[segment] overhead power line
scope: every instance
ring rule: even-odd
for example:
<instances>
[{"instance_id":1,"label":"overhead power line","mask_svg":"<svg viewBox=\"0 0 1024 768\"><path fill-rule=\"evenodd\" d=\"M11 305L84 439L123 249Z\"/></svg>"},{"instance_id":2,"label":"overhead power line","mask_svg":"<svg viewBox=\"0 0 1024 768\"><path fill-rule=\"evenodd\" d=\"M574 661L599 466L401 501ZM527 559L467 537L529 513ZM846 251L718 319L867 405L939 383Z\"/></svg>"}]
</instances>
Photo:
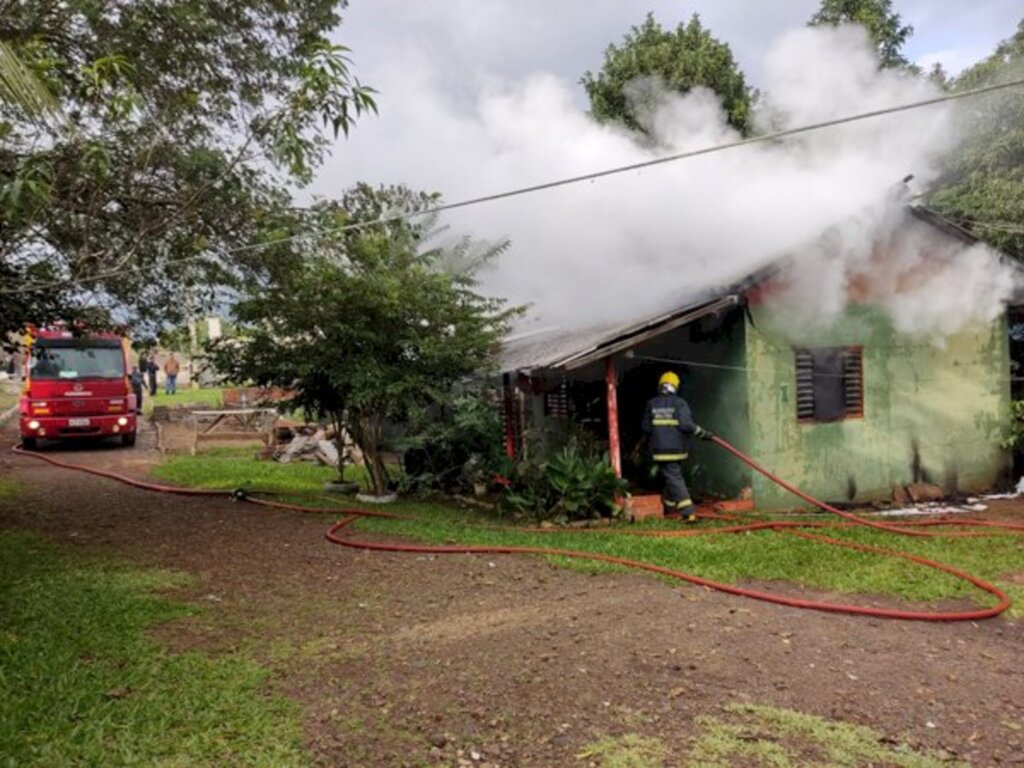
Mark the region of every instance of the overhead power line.
<instances>
[{"instance_id":1,"label":"overhead power line","mask_svg":"<svg viewBox=\"0 0 1024 768\"><path fill-rule=\"evenodd\" d=\"M271 240L246 244L216 251L216 255L229 255L278 245L303 239L313 234L330 235L431 215L571 185L761 143L768 142L828 128L985 94L1024 85L1024 78L1001 83L832 119L683 152L666 155L648 160L558 179L388 216L370 221L353 223L332 228L324 228ZM202 258L211 254L200 253L155 264L117 269L85 276L24 285L17 289L0 289L0 295L60 287L137 272L145 272L154 268L172 266Z\"/></svg>"}]
</instances>

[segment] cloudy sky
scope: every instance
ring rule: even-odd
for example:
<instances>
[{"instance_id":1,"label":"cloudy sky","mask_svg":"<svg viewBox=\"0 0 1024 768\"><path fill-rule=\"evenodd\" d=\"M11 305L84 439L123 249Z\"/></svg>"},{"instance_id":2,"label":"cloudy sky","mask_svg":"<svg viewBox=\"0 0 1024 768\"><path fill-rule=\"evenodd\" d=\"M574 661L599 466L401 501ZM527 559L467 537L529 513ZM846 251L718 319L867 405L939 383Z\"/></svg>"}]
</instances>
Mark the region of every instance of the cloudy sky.
<instances>
[{"instance_id":1,"label":"cloudy sky","mask_svg":"<svg viewBox=\"0 0 1024 768\"><path fill-rule=\"evenodd\" d=\"M351 48L355 75L379 90L379 115L362 118L301 196L333 197L358 181L440 192L448 202L647 160L661 153L720 144L736 138L709 92L667 101L657 117L659 146L653 151L619 130L589 121L580 75L600 69L605 49L652 11L664 27L673 27L696 11L713 34L729 43L751 85L765 90L784 125L789 127L928 98L936 92L921 80L878 70L861 29L806 30L805 23L818 6L818 0L675 0L378 0L352 0L335 39ZM908 172L925 185L935 169L934 161L956 141L949 109L931 108L809 135L781 146L762 145L459 211L442 219L451 232L490 242L508 239L513 245L483 281L489 292L534 305L536 317L603 320L649 305L660 287L677 291L681 281L664 276L685 273L692 297L812 238L838 220L874 203ZM897 9L916 31L904 54L926 66L938 60L954 73L990 52L997 42L1012 34L1022 12L1019 0L896 0ZM844 294L840 273L832 304ZM684 298L665 294L666 304Z\"/></svg>"},{"instance_id":2,"label":"cloudy sky","mask_svg":"<svg viewBox=\"0 0 1024 768\"><path fill-rule=\"evenodd\" d=\"M383 135L393 150L420 145L425 137L401 136L401 123L407 120L402 102L410 96L394 76L401 64L432 68L441 91L454 107L468 107L487 82L520 80L540 71L552 74L569 84L581 109L586 107L585 93L576 83L586 70L598 71L607 44L620 42L624 34L650 10L664 27L671 27L697 11L710 31L729 44L752 85L761 86L763 60L772 43L785 31L803 25L819 6L818 0L649 0L640 3L635 0L351 0L335 39L352 48L355 71L362 81L380 88L380 117L365 119L348 142L340 142L333 158L312 191L329 194L342 182L395 180L386 158L377 157ZM915 30L904 53L926 67L939 60L953 74L991 52L997 42L1011 35L1024 12L1018 0L896 0L896 9Z\"/></svg>"}]
</instances>

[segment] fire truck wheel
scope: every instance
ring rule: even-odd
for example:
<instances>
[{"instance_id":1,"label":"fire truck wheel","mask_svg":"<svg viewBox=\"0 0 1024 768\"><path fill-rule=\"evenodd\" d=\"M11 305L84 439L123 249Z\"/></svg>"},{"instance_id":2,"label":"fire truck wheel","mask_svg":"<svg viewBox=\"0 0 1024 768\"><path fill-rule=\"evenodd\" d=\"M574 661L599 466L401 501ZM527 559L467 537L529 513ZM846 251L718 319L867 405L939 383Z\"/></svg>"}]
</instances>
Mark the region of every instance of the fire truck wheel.
<instances>
[{"instance_id":1,"label":"fire truck wheel","mask_svg":"<svg viewBox=\"0 0 1024 768\"><path fill-rule=\"evenodd\" d=\"M29 450L35 450L37 446L37 438L32 436L21 436L21 444L24 449Z\"/></svg>"},{"instance_id":2,"label":"fire truck wheel","mask_svg":"<svg viewBox=\"0 0 1024 768\"><path fill-rule=\"evenodd\" d=\"M136 441L136 434L135 432L123 434L121 437L122 446L127 447L131 447L135 445Z\"/></svg>"}]
</instances>

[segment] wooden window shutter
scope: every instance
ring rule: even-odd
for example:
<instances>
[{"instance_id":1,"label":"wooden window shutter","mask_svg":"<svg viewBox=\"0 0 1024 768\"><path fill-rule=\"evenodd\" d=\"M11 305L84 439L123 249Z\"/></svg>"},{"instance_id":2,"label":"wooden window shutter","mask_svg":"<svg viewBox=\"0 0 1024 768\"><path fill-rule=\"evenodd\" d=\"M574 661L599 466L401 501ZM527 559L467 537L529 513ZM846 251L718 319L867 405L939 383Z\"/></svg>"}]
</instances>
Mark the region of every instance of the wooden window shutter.
<instances>
[{"instance_id":1,"label":"wooden window shutter","mask_svg":"<svg viewBox=\"0 0 1024 768\"><path fill-rule=\"evenodd\" d=\"M796 398L797 420L802 423L824 423L852 418L861 418L864 414L862 347L824 347L819 348L795 350Z\"/></svg>"},{"instance_id":2,"label":"wooden window shutter","mask_svg":"<svg viewBox=\"0 0 1024 768\"><path fill-rule=\"evenodd\" d=\"M814 380L813 357L808 350L797 350L795 354L796 374L796 394L797 416L799 421L814 421Z\"/></svg>"},{"instance_id":3,"label":"wooden window shutter","mask_svg":"<svg viewBox=\"0 0 1024 768\"><path fill-rule=\"evenodd\" d=\"M843 376L846 417L851 418L863 417L864 412L863 393L863 370L862 349L858 347L852 347L844 350L843 365Z\"/></svg>"}]
</instances>

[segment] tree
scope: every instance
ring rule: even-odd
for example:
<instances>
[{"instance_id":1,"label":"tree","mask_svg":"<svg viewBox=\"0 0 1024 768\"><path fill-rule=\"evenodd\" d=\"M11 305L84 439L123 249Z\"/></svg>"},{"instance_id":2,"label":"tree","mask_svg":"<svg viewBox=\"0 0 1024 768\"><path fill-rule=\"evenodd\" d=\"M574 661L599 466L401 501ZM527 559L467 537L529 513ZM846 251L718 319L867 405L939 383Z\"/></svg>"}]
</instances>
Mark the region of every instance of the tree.
<instances>
[{"instance_id":1,"label":"tree","mask_svg":"<svg viewBox=\"0 0 1024 768\"><path fill-rule=\"evenodd\" d=\"M961 223L985 241L1020 260L1024 260L1024 89L1017 87L970 99L961 113L964 142L944 160L943 172L931 191L928 202L945 215ZM1024 78L1024 19L1013 36L999 44L991 55L968 69L952 81L950 86L953 91L967 90L991 84Z\"/></svg>"},{"instance_id":2,"label":"tree","mask_svg":"<svg viewBox=\"0 0 1024 768\"><path fill-rule=\"evenodd\" d=\"M671 92L686 93L698 86L709 88L720 97L730 125L746 135L749 129L750 112L753 95L733 57L730 47L712 36L695 13L687 24L680 23L674 31L665 31L649 13L643 23L626 34L621 46L609 45L605 52L604 64L597 76L588 71L580 78L590 100L591 114L599 120L620 122L635 130L649 132L645 122L658 95L644 86L651 81Z\"/></svg>"},{"instance_id":3,"label":"tree","mask_svg":"<svg viewBox=\"0 0 1024 768\"><path fill-rule=\"evenodd\" d=\"M29 321L76 317L87 307L112 320L142 323L148 335L221 298L221 286L260 266L264 252L248 245L294 231L289 185L306 181L325 152L331 135L348 131L358 115L375 108L372 92L351 76L345 48L330 43L325 35L340 22L337 0L227 0L171 3L151 0L0 0L0 43L42 83L61 107L63 119L43 124L7 99L0 103L0 334ZM21 297L16 313L7 298Z\"/></svg>"},{"instance_id":4,"label":"tree","mask_svg":"<svg viewBox=\"0 0 1024 768\"><path fill-rule=\"evenodd\" d=\"M258 285L234 307L238 337L213 345L212 355L217 368L228 378L287 389L295 394L289 406L302 408L312 417L331 421L339 438L346 427L363 453L374 493L384 494L389 484L381 449L385 422L405 420L412 409L441 401L454 381L486 368L513 312L500 301L476 294L472 271L454 272L441 267L451 261L445 249L422 247L431 220L378 222L384 213L421 211L437 198L402 187L374 188L362 184L347 192L338 203L321 203L309 214L320 234L302 260L292 262L265 285ZM456 249L466 251L469 242L463 239ZM345 225L364 225L357 228L335 232ZM494 256L503 245L488 250Z\"/></svg>"},{"instance_id":5,"label":"tree","mask_svg":"<svg viewBox=\"0 0 1024 768\"><path fill-rule=\"evenodd\" d=\"M913 33L913 26L903 25L900 15L892 10L892 0L822 0L820 8L810 19L808 26L851 24L857 24L865 28L877 51L881 68L904 68L917 69L901 54L901 48Z\"/></svg>"}]
</instances>

